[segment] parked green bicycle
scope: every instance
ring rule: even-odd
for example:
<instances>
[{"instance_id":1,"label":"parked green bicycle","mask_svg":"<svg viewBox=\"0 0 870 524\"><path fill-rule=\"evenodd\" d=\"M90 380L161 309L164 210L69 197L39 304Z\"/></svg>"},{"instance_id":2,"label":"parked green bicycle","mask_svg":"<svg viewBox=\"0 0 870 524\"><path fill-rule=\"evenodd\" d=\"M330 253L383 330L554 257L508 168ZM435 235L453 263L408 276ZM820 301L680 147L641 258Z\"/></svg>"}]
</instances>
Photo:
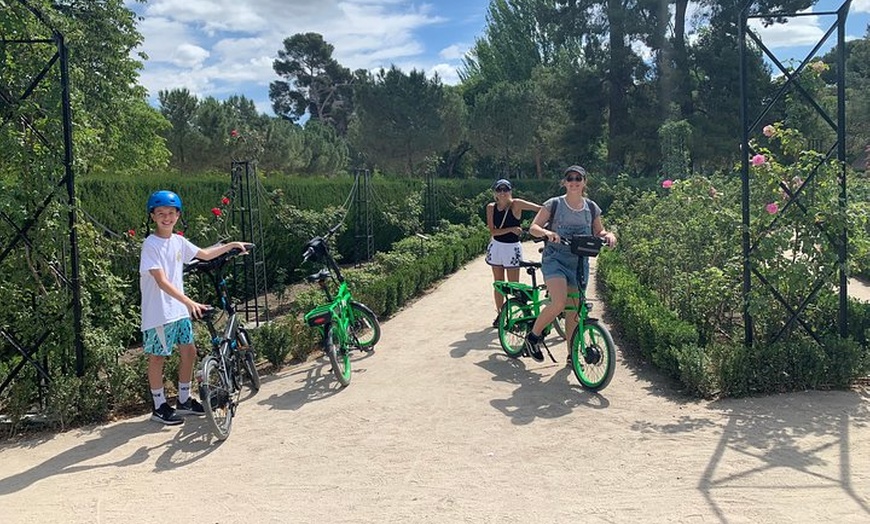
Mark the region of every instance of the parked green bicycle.
<instances>
[{"instance_id":1,"label":"parked green bicycle","mask_svg":"<svg viewBox=\"0 0 870 524\"><path fill-rule=\"evenodd\" d=\"M351 351L356 350L371 351L380 339L381 327L375 314L369 307L353 299L352 295L338 265L328 250L327 240L339 229L340 224L330 229L325 235L313 238L307 243L303 256L303 263L312 259L325 265L318 273L307 276L307 282L318 284L328 301L305 314L304 319L308 326L316 328L320 331L323 350L330 362L334 376L343 387L349 385L351 378ZM330 282L336 289L334 295L330 290Z\"/></svg>"},{"instance_id":2,"label":"parked green bicycle","mask_svg":"<svg viewBox=\"0 0 870 524\"><path fill-rule=\"evenodd\" d=\"M571 334L569 340L571 367L582 387L595 391L603 389L609 385L615 370L615 347L611 334L597 319L589 316L592 305L586 299L584 290L585 284L584 264L588 263L587 257L597 255L604 243L603 239L589 235L580 235L567 239L561 239L563 244L571 247L573 253L581 258L578 270L579 292L569 294L569 303L564 310L566 315L577 315L577 326ZM499 314L498 328L499 342L504 352L511 358L526 356L525 339L546 303L545 286L537 284L535 273L541 266L540 262L521 261L520 266L526 268L532 279L532 285L515 282L497 281L492 285L507 298ZM542 335L545 339L556 323L552 323L544 328ZM554 362L556 362L544 341L543 346ZM574 301L580 306L573 306Z\"/></svg>"}]
</instances>

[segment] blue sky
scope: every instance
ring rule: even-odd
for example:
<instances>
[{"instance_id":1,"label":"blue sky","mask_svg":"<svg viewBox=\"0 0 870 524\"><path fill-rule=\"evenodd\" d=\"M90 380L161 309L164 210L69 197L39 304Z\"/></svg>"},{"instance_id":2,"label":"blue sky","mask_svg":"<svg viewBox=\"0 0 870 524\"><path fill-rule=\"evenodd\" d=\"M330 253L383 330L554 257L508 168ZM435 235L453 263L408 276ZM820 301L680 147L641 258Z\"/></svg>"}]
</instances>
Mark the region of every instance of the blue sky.
<instances>
[{"instance_id":1,"label":"blue sky","mask_svg":"<svg viewBox=\"0 0 870 524\"><path fill-rule=\"evenodd\" d=\"M437 72L446 84L458 84L457 70L465 53L483 32L489 0L432 0L428 2L412 2L401 0L149 0L145 5L128 0L127 4L143 17L138 26L144 37L142 49L149 57L140 76L153 101L161 89L186 88L199 97L212 96L222 99L234 94L243 94L254 101L262 112L272 114L268 97L268 84L277 78L272 69L272 63L285 38L297 33L317 32L335 47L333 58L352 70L362 68L374 71L394 64L404 71L423 70L430 76ZM788 58L802 59L836 19L832 17L812 16L791 19L788 24L761 31L763 40L781 60ZM847 38L861 38L866 34L870 13L870 0L853 0L848 21ZM814 12L834 11L844 3L840 0L821 0L812 8ZM827 48L836 43L830 39Z\"/></svg>"}]
</instances>

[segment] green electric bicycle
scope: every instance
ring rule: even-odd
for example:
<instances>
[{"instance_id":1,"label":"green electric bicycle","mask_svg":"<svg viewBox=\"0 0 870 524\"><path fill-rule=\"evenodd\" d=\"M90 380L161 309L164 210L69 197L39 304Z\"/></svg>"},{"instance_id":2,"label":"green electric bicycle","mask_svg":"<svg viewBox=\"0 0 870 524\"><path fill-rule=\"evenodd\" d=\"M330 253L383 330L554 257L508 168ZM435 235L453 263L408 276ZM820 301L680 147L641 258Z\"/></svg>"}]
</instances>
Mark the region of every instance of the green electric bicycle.
<instances>
[{"instance_id":1,"label":"green electric bicycle","mask_svg":"<svg viewBox=\"0 0 870 524\"><path fill-rule=\"evenodd\" d=\"M323 292L327 302L316 307L303 316L307 325L319 330L321 337L321 345L331 364L333 374L342 387L347 386L351 379L351 352L355 350L371 351L380 339L381 327L375 314L369 307L353 299L352 295L338 265L328 250L327 240L339 229L340 224L330 229L325 235L313 238L306 245L303 255L303 263L310 259L321 263L325 266L317 273L308 276L306 280L310 283L318 285ZM335 287L334 294L329 288Z\"/></svg>"},{"instance_id":2,"label":"green electric bicycle","mask_svg":"<svg viewBox=\"0 0 870 524\"><path fill-rule=\"evenodd\" d=\"M613 339L606 327L589 315L592 305L586 301L584 264L588 263L585 257L596 256L604 244L604 239L589 235L577 235L569 239L562 239L561 243L571 248L572 253L581 258L578 268L578 280L581 289L576 293L569 293L569 304L565 309L565 315L577 315L577 326L571 334L569 340L571 369L582 386L593 391L605 389L614 375L616 354ZM549 299L545 294L545 286L536 284L536 270L541 268L541 262L521 261L520 266L526 269L532 280L532 285L515 282L497 281L493 284L496 290L507 298L499 314L498 329L499 342L504 352L511 358L526 356L525 339ZM557 321L545 327L542 334L544 339L559 321L557 316ZM556 361L543 340L542 344L552 361ZM575 300L579 307L572 305Z\"/></svg>"}]
</instances>

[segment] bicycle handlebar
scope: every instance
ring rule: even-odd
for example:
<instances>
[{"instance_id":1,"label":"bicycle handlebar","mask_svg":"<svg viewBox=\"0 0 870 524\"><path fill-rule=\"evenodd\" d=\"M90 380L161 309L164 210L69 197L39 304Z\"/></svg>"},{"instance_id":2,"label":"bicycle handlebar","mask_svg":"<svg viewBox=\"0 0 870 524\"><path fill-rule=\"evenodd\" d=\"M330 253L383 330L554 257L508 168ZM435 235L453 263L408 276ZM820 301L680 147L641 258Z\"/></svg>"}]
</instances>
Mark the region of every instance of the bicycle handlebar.
<instances>
[{"instance_id":1,"label":"bicycle handlebar","mask_svg":"<svg viewBox=\"0 0 870 524\"><path fill-rule=\"evenodd\" d=\"M244 252L238 248L234 248L212 259L208 260L194 259L191 263L186 265L183 270L185 274L198 272L205 273L210 273L223 268L229 260L240 255L245 255L257 246L252 243L246 244L246 249Z\"/></svg>"},{"instance_id":2,"label":"bicycle handlebar","mask_svg":"<svg viewBox=\"0 0 870 524\"><path fill-rule=\"evenodd\" d=\"M342 223L341 222L328 229L327 233L322 236L315 237L308 242L305 250L303 253L303 258L302 262L306 263L310 258L316 254L315 247L324 243L341 227Z\"/></svg>"},{"instance_id":3,"label":"bicycle handlebar","mask_svg":"<svg viewBox=\"0 0 870 524\"><path fill-rule=\"evenodd\" d=\"M593 235L574 235L569 238L560 237L559 243L570 248L572 253L581 256L596 256L602 247L606 246L607 242L604 238ZM536 243L547 241L546 237L536 237L532 241Z\"/></svg>"}]
</instances>

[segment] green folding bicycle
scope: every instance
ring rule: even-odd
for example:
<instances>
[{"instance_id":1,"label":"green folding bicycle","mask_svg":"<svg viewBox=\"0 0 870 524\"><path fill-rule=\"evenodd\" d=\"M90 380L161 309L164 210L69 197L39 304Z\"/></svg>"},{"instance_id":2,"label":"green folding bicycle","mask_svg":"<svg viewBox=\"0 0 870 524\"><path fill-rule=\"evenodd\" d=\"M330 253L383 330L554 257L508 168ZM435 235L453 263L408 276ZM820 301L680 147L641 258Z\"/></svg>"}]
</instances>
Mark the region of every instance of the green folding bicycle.
<instances>
[{"instance_id":1,"label":"green folding bicycle","mask_svg":"<svg viewBox=\"0 0 870 524\"><path fill-rule=\"evenodd\" d=\"M578 270L579 293L569 293L569 304L565 309L565 315L576 314L578 322L569 339L571 367L581 386L594 391L605 389L614 375L616 354L613 339L606 327L589 315L591 307L585 296L585 276L582 265L587 263L586 257L597 255L604 243L603 239L589 235L577 235L569 239L562 239L561 243L571 247L572 252L581 258ZM536 272L541 266L540 262L521 261L520 266L526 269L532 280L532 285L517 282L497 281L493 284L496 290L507 298L499 314L498 325L499 342L504 352L511 358L526 356L525 339L543 308L550 299L546 297L545 284L537 285ZM556 321L545 327L542 334L544 339L561 320L558 316ZM544 341L543 345L551 359L556 362ZM579 308L570 304L576 300Z\"/></svg>"},{"instance_id":2,"label":"green folding bicycle","mask_svg":"<svg viewBox=\"0 0 870 524\"><path fill-rule=\"evenodd\" d=\"M325 235L313 238L307 243L303 256L303 263L311 259L323 263L324 267L318 272L307 277L308 282L319 286L324 293L327 302L316 307L303 316L307 325L319 330L321 337L321 345L331 364L334 376L343 387L349 385L351 378L351 351L356 350L371 351L380 339L381 327L375 314L369 307L353 299L352 295L338 265L328 250L327 240L339 229L340 224L330 229ZM337 289L334 293L329 290L331 285Z\"/></svg>"}]
</instances>

